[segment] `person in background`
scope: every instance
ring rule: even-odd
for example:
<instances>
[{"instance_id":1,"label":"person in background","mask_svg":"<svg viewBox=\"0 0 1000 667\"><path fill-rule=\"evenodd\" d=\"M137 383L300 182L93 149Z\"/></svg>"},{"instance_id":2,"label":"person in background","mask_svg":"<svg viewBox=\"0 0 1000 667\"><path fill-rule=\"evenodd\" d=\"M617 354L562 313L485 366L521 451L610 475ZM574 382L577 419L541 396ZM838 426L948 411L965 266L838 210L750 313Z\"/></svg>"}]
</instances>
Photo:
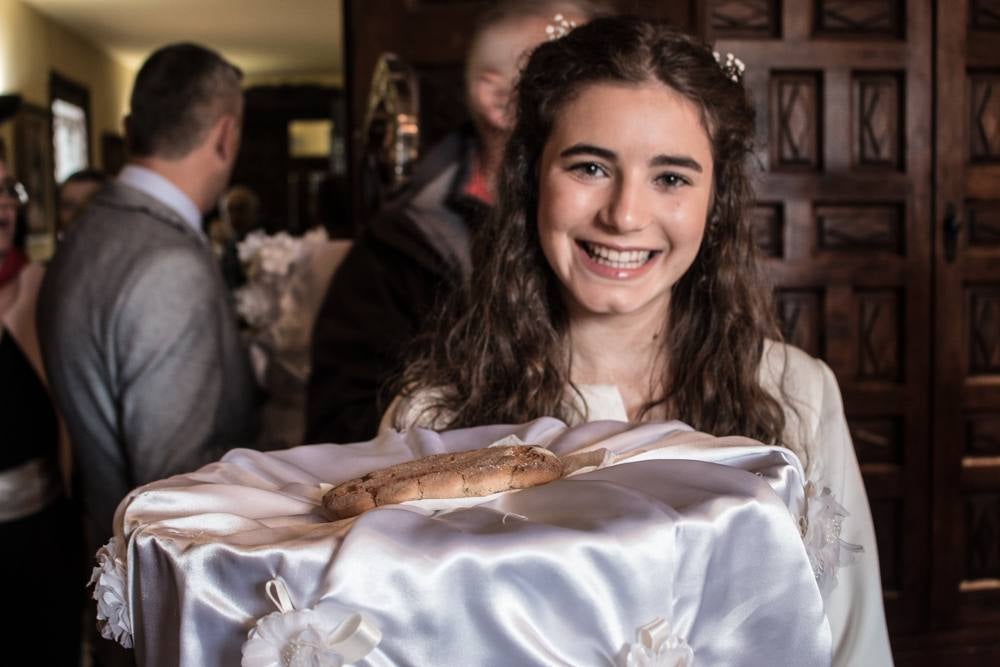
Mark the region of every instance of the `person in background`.
<instances>
[{"instance_id":1,"label":"person in background","mask_svg":"<svg viewBox=\"0 0 1000 667\"><path fill-rule=\"evenodd\" d=\"M57 194L58 209L56 238L58 242L62 241L70 230L73 224L93 197L108 181L107 175L101 170L88 168L73 173L60 185Z\"/></svg>"},{"instance_id":2,"label":"person in background","mask_svg":"<svg viewBox=\"0 0 1000 667\"><path fill-rule=\"evenodd\" d=\"M46 370L70 433L91 554L111 537L115 509L128 492L139 485L197 468L216 459L227 449L254 441L257 397L251 369L221 275L200 225L203 213L215 204L229 179L240 143L243 102L240 71L216 53L193 43L164 46L148 57L136 76L125 126L130 161L116 178L93 198L54 257L43 282L38 306L39 330Z\"/></svg>"},{"instance_id":3,"label":"person in background","mask_svg":"<svg viewBox=\"0 0 1000 667\"><path fill-rule=\"evenodd\" d=\"M598 13L598 5L584 1L511 0L497 3L480 18L467 55L465 77L467 103L473 124L449 135L420 161L409 184L365 229L332 279L315 323L312 346L312 369L307 392L306 442L354 442L374 436L381 411L393 391L384 385L401 367L401 353L413 339L436 303L470 276L469 238L493 205L493 184L511 124L509 108L511 89L525 54L550 36L556 14L566 22L582 23Z\"/></svg>"},{"instance_id":4,"label":"person in background","mask_svg":"<svg viewBox=\"0 0 1000 667\"><path fill-rule=\"evenodd\" d=\"M242 185L236 185L227 190L220 201L220 211L222 218L233 231L237 241L241 241L251 232L260 227L260 199L249 187Z\"/></svg>"},{"instance_id":5,"label":"person in background","mask_svg":"<svg viewBox=\"0 0 1000 667\"><path fill-rule=\"evenodd\" d=\"M232 291L245 284L246 278L238 253L238 245L251 232L261 227L260 220L260 199L248 186L237 185L228 189L223 195L219 203L219 217L210 222L208 232L212 242L213 250L218 258L224 279L228 288Z\"/></svg>"},{"instance_id":6,"label":"person in background","mask_svg":"<svg viewBox=\"0 0 1000 667\"><path fill-rule=\"evenodd\" d=\"M715 436L739 435L786 448L799 456L813 489L828 490L846 509L842 525L827 537L835 551L843 548L837 538L864 549L855 562L832 574L815 565L832 633L834 666L892 665L882 598L877 548L868 500L834 376L828 365L781 341L769 288L760 275L750 216L753 198L749 167L754 148L755 112L742 82L742 64L667 26L634 18L600 18L534 50L518 83L516 122L502 163L496 210L473 240L473 279L452 298L405 374L402 395L385 414L384 428L449 428L522 423L550 415L571 424L605 419L632 423L676 419Z\"/></svg>"},{"instance_id":7,"label":"person in background","mask_svg":"<svg viewBox=\"0 0 1000 667\"><path fill-rule=\"evenodd\" d=\"M0 180L0 425L0 544L0 570L6 574L5 592L15 603L0 632L6 647L18 646L30 653L32 664L75 665L79 663L81 614L83 609L86 572L82 564L84 549L79 515L67 496L59 465L62 443L59 420L48 390L36 333L35 306L43 271L40 265L29 262L17 238L18 212L28 201L23 187L7 175Z\"/></svg>"}]
</instances>

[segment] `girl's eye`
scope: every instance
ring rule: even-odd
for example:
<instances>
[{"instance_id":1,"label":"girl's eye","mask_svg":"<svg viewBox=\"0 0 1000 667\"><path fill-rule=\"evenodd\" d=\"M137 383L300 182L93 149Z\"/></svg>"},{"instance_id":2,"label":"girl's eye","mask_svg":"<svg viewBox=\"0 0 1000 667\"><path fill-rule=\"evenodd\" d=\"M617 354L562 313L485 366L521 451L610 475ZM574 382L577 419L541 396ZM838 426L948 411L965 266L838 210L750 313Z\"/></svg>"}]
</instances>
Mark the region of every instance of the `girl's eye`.
<instances>
[{"instance_id":1,"label":"girl's eye","mask_svg":"<svg viewBox=\"0 0 1000 667\"><path fill-rule=\"evenodd\" d=\"M571 165L570 167L570 171L588 178L598 178L607 175L605 170L599 164L591 162L584 162Z\"/></svg>"},{"instance_id":2,"label":"girl's eye","mask_svg":"<svg viewBox=\"0 0 1000 667\"><path fill-rule=\"evenodd\" d=\"M673 173L665 173L658 176L656 180L660 184L669 188L673 188L689 184L689 180L679 174Z\"/></svg>"}]
</instances>

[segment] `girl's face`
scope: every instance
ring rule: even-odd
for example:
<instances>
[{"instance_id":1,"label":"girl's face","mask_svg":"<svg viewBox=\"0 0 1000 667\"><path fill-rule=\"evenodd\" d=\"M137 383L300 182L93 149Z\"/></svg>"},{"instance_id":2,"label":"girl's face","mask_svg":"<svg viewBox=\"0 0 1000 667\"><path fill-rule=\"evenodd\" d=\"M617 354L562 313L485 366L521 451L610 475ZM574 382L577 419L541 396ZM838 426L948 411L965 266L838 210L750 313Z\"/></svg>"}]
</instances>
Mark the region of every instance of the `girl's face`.
<instances>
[{"instance_id":1,"label":"girl's face","mask_svg":"<svg viewBox=\"0 0 1000 667\"><path fill-rule=\"evenodd\" d=\"M692 265L702 241L712 195L713 165L710 140L695 104L658 81L639 84L596 83L585 88L561 110L542 153L539 174L538 227L542 249L554 273L559 277L571 316L620 316L668 310L671 288Z\"/></svg>"}]
</instances>

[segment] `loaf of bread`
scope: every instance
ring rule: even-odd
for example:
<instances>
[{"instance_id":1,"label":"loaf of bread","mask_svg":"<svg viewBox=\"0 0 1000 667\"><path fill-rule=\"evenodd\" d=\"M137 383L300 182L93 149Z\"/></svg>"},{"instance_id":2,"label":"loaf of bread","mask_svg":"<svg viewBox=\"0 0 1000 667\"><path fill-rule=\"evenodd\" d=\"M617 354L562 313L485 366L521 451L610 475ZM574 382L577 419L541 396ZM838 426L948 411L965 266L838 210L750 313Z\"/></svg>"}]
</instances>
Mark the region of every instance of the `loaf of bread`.
<instances>
[{"instance_id":1,"label":"loaf of bread","mask_svg":"<svg viewBox=\"0 0 1000 667\"><path fill-rule=\"evenodd\" d=\"M541 447L526 445L492 447L464 452L434 455L380 469L338 485L324 495L323 504L328 516L333 520L348 518L373 508L412 500L473 497L483 496L512 489L522 489L546 483L562 477L564 470L563 463L558 456Z\"/></svg>"}]
</instances>

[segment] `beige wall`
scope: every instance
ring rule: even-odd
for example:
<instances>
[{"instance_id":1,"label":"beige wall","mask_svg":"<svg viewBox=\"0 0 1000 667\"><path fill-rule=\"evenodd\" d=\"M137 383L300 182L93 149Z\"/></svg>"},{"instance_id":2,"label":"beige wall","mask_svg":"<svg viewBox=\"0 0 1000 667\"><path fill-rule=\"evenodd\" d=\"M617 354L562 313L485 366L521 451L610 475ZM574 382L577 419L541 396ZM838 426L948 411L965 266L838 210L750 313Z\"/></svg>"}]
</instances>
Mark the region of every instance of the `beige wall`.
<instances>
[{"instance_id":1,"label":"beige wall","mask_svg":"<svg viewBox=\"0 0 1000 667\"><path fill-rule=\"evenodd\" d=\"M121 120L128 109L128 98L134 73L113 59L98 47L70 31L18 0L0 0L0 93L19 93L25 102L47 109L50 103L49 78L52 71L86 88L90 96L90 154L92 166L102 166L101 137L106 132L122 135ZM53 250L54 235L50 232L28 235L28 251L33 259L42 260L50 256ZM0 123L0 135L7 147L8 159L13 169L16 160L13 122ZM54 220L54 202L50 202L48 217L50 228Z\"/></svg>"},{"instance_id":2,"label":"beige wall","mask_svg":"<svg viewBox=\"0 0 1000 667\"><path fill-rule=\"evenodd\" d=\"M329 70L323 71L293 72L263 72L245 71L242 83L244 88L256 86L287 85L323 85L338 88L343 88L343 77L340 72Z\"/></svg>"},{"instance_id":3,"label":"beige wall","mask_svg":"<svg viewBox=\"0 0 1000 667\"><path fill-rule=\"evenodd\" d=\"M121 119L127 110L133 72L113 59L98 47L64 28L19 0L0 0L0 93L20 93L26 102L45 107L49 105L49 75L53 70L90 90L91 158L94 165L101 166L100 137L106 132L122 135ZM13 125L8 122L0 125L0 136L4 137L9 153L13 151Z\"/></svg>"}]
</instances>

